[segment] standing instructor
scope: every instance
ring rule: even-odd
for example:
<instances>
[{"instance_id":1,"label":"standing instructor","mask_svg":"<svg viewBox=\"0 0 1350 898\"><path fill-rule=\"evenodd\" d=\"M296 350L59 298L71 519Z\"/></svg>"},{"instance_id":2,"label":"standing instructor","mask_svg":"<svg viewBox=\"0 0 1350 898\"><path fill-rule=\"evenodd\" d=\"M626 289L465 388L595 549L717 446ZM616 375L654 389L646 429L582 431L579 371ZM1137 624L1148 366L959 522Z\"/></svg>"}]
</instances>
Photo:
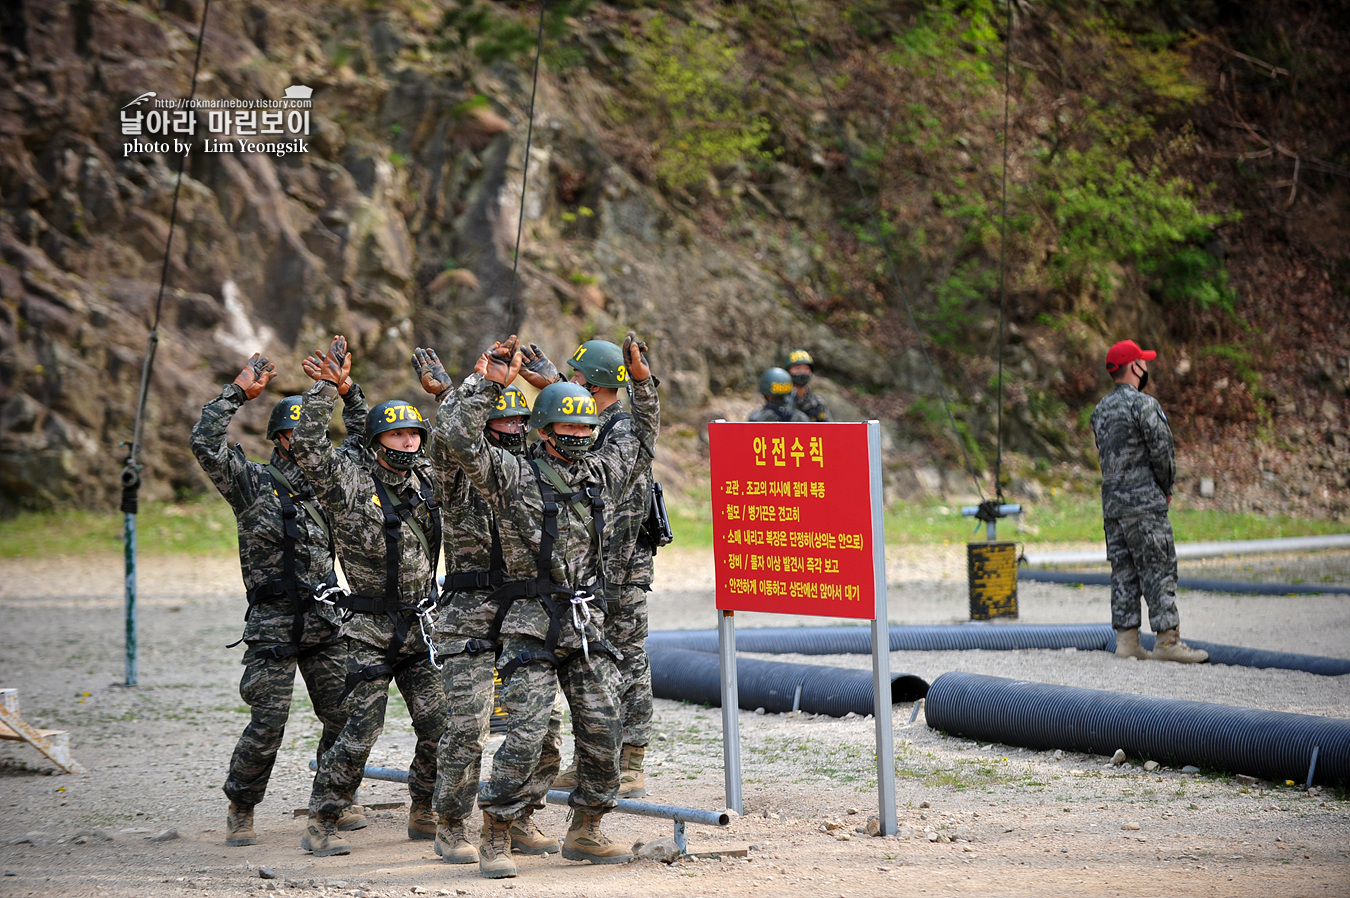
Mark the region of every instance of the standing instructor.
<instances>
[{"instance_id":1,"label":"standing instructor","mask_svg":"<svg viewBox=\"0 0 1350 898\"><path fill-rule=\"evenodd\" d=\"M1176 606L1177 559L1168 511L1175 481L1175 457L1172 433L1158 401L1142 392L1148 382L1148 362L1158 355L1127 340L1116 343L1106 354L1106 369L1116 383L1114 389L1098 403L1090 419L1102 471L1102 501L1107 552L1111 567L1111 607L1117 657L1196 663L1208 660L1207 652L1189 647L1179 637L1179 616ZM1139 644L1140 594L1148 604L1150 624L1158 639L1152 655Z\"/></svg>"}]
</instances>

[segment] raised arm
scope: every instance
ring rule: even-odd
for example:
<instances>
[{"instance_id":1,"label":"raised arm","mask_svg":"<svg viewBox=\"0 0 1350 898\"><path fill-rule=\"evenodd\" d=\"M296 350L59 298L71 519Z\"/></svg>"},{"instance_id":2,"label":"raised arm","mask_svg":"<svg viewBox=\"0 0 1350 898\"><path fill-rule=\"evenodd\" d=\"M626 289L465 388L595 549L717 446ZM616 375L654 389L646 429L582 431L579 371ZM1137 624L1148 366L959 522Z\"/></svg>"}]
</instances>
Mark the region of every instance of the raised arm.
<instances>
[{"instance_id":1,"label":"raised arm","mask_svg":"<svg viewBox=\"0 0 1350 898\"><path fill-rule=\"evenodd\" d=\"M489 444L484 435L488 414L500 398L505 385L510 383L520 369L521 359L514 335L505 344L499 343L482 355L475 366L475 375L467 379L451 400L438 411L433 447L435 451L444 451L447 460L462 469L470 481L500 515L509 516L518 505L513 499L520 481L522 462L510 453ZM444 450L435 450L439 443Z\"/></svg>"},{"instance_id":2,"label":"raised arm","mask_svg":"<svg viewBox=\"0 0 1350 898\"><path fill-rule=\"evenodd\" d=\"M248 474L247 462L242 453L228 446L226 436L229 423L244 403L259 396L275 374L275 369L267 358L256 352L232 382L224 386L219 396L204 406L202 413L190 436L190 448L204 471L235 510L246 508L253 500L253 487Z\"/></svg>"},{"instance_id":3,"label":"raised arm","mask_svg":"<svg viewBox=\"0 0 1350 898\"><path fill-rule=\"evenodd\" d=\"M319 352L304 361L305 372L315 379L315 384L304 395L304 400L291 442L291 454L315 489L322 503L336 508L346 504L346 492L342 487L343 480L356 476L356 466L346 454L335 451L328 433L333 409L339 394L339 384L349 379L350 357L345 354L345 339L339 348L336 337L328 353Z\"/></svg>"}]
</instances>

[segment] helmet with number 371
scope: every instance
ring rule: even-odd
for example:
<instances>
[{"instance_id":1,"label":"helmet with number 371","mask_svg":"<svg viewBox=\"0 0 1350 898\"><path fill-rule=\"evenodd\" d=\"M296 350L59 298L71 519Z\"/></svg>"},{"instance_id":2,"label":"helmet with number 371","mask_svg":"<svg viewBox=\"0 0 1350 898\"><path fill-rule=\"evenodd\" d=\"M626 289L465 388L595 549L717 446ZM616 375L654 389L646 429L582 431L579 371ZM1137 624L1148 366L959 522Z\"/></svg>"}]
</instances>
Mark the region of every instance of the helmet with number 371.
<instances>
[{"instance_id":1,"label":"helmet with number 371","mask_svg":"<svg viewBox=\"0 0 1350 898\"><path fill-rule=\"evenodd\" d=\"M626 387L629 378L622 351L619 346L611 342L600 340L590 340L581 344L567 363L583 375L588 385L606 388L620 389Z\"/></svg>"},{"instance_id":2,"label":"helmet with number 371","mask_svg":"<svg viewBox=\"0 0 1350 898\"><path fill-rule=\"evenodd\" d=\"M299 420L304 398L299 395L292 395L277 402L270 414L266 434L268 440L276 440L279 432L294 429Z\"/></svg>"}]
</instances>

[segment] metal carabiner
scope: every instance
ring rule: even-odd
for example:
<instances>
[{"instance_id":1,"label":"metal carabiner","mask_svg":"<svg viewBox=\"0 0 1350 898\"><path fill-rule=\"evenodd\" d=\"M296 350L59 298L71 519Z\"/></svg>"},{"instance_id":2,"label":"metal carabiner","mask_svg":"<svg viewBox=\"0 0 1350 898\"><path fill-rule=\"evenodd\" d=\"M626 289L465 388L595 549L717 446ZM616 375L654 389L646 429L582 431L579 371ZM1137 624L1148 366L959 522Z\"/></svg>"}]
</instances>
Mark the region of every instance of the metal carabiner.
<instances>
[{"instance_id":1,"label":"metal carabiner","mask_svg":"<svg viewBox=\"0 0 1350 898\"><path fill-rule=\"evenodd\" d=\"M415 614L418 620L420 632L429 649L429 659L434 668L438 670L443 670L443 664L438 662L438 656L435 648L433 635L435 631L435 607L430 597L422 603L415 607ZM428 634L428 623L432 632Z\"/></svg>"},{"instance_id":2,"label":"metal carabiner","mask_svg":"<svg viewBox=\"0 0 1350 898\"><path fill-rule=\"evenodd\" d=\"M573 593L570 599L574 627L579 631L584 658L589 662L589 648L585 626L590 623L591 619L589 603L595 599L594 593L587 591L578 591Z\"/></svg>"},{"instance_id":3,"label":"metal carabiner","mask_svg":"<svg viewBox=\"0 0 1350 898\"><path fill-rule=\"evenodd\" d=\"M314 595L314 601L325 604L333 607L337 607L338 603L329 597L333 595L345 596L345 592L340 585L334 585L326 588L320 593L316 587Z\"/></svg>"}]
</instances>

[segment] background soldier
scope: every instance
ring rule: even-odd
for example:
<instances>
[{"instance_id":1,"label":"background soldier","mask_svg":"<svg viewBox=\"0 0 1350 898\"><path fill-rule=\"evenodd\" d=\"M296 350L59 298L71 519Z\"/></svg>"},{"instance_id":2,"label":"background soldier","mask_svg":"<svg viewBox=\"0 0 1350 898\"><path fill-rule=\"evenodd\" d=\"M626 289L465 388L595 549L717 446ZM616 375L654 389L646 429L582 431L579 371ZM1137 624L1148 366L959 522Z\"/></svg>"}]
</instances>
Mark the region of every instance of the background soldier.
<instances>
[{"instance_id":1,"label":"background soldier","mask_svg":"<svg viewBox=\"0 0 1350 898\"><path fill-rule=\"evenodd\" d=\"M342 629L352 664L346 680L349 716L335 744L320 758L310 797L310 817L301 846L319 856L349 853L350 845L335 831L341 812L351 804L369 754L382 729L391 679L396 682L409 710L417 739L408 779L411 802L407 834L414 839L435 839L436 819L430 807L435 784L436 744L444 730L446 703L438 672L432 663L418 609L433 595L435 570L440 546L439 511L428 476L417 468L427 428L416 407L398 400L382 403L370 412L364 437L367 450L361 458L334 451L327 437L328 423L344 367L350 364L344 339L327 354L320 353L304 365L316 382L307 394L294 435L293 451L328 512L345 574L353 592L341 605L352 613Z\"/></svg>"},{"instance_id":2,"label":"background soldier","mask_svg":"<svg viewBox=\"0 0 1350 898\"><path fill-rule=\"evenodd\" d=\"M289 714L295 671L300 670L322 729L318 755L332 746L343 723L339 708L346 671L346 653L338 638L338 618L332 606L314 603L315 592L336 584L329 524L289 451L294 425L300 416L301 396L289 396L274 405L266 434L276 445L267 465L248 461L238 447L227 447L227 426L244 402L259 397L276 372L268 359L256 353L231 384L224 386L219 397L205 405L189 443L198 462L236 514L241 566L248 602L243 639L246 645L239 693L250 709L250 719L233 752L224 790L230 801L226 825L226 844L233 847L256 844L252 809L263 799ZM365 425L366 403L361 391L344 372L340 389L350 441L359 440ZM358 829L367 823L355 806L338 822L341 829Z\"/></svg>"},{"instance_id":3,"label":"background soldier","mask_svg":"<svg viewBox=\"0 0 1350 898\"><path fill-rule=\"evenodd\" d=\"M1151 656L1139 643L1140 593L1148 604L1151 628L1158 637L1152 658L1190 663L1207 661L1207 652L1190 648L1179 638L1179 616L1175 601L1177 559L1168 512L1175 476L1174 438L1158 401L1142 392L1148 381L1147 361L1156 358L1156 352L1142 350L1131 340L1116 343L1107 353L1106 367L1117 385L1096 407L1090 419L1102 471L1102 501L1108 557L1111 564L1111 606L1117 657L1147 659Z\"/></svg>"},{"instance_id":4,"label":"background soldier","mask_svg":"<svg viewBox=\"0 0 1350 898\"><path fill-rule=\"evenodd\" d=\"M530 424L543 437L526 460L489 445L482 434L489 412L521 368L515 336L480 356L475 371L485 379L468 390L452 411L445 438L454 459L499 516L508 582L503 594L501 673L511 728L495 756L490 780L478 796L484 815L479 871L491 878L516 875L508 840L509 823L540 803L547 785L532 780L559 682L572 710L578 757L579 783L569 799L574 814L562 849L564 858L602 863L626 862L632 854L610 841L600 828L601 818L616 802L620 737L617 702L618 672L589 607L593 589L604 584L599 543L605 533L603 514L635 481L639 451L649 455L659 428L659 401L639 344L630 333L626 342L628 369L634 379L634 430L631 441L611 441L596 453L589 452L597 419L594 399L581 387L556 382L536 398Z\"/></svg>"},{"instance_id":5,"label":"background soldier","mask_svg":"<svg viewBox=\"0 0 1350 898\"><path fill-rule=\"evenodd\" d=\"M759 392L765 399L765 405L751 413L748 420L752 422L800 422L809 423L810 419L794 407L792 399L793 389L791 375L783 368L773 367L766 370L759 380Z\"/></svg>"},{"instance_id":6,"label":"background soldier","mask_svg":"<svg viewBox=\"0 0 1350 898\"><path fill-rule=\"evenodd\" d=\"M451 389L449 377L433 350L418 348L412 361L425 390L440 402L431 439L431 459L444 507L445 579L438 606L435 640L448 707L447 724L439 743L434 804L438 817L435 851L448 863L467 864L479 861L478 847L469 840L466 823L478 791L482 756L488 737L494 691L494 674L498 638L493 629L499 602L496 592L506 579L496 515L451 457L444 436L455 402L482 380L474 373L457 389ZM509 386L490 410L484 434L490 444L518 456L524 454L530 409L523 391ZM509 836L513 851L535 855L559 852L559 841L546 836L532 819L533 806L511 824ZM560 765L561 713L552 714L536 772L546 788Z\"/></svg>"},{"instance_id":7,"label":"background soldier","mask_svg":"<svg viewBox=\"0 0 1350 898\"><path fill-rule=\"evenodd\" d=\"M788 353L784 366L791 378L793 386L793 398L796 408L812 422L825 422L830 420L828 409L822 398L810 390L808 386L813 374L814 359L806 349L796 349Z\"/></svg>"},{"instance_id":8,"label":"background soldier","mask_svg":"<svg viewBox=\"0 0 1350 898\"><path fill-rule=\"evenodd\" d=\"M650 664L644 645L649 630L646 594L650 590L654 574L654 543L640 543L652 500L651 457L640 455L640 476L608 515L604 563L606 578L604 597L606 604L605 637L620 657L620 713L622 729L619 799L636 799L647 795L643 762L650 735L653 710ZM567 364L574 370L570 381L586 388L596 400L599 413L599 427L592 451L600 449L609 439L630 439L633 421L619 400L619 389L628 390L629 378L620 347L607 341L594 340L581 343ZM541 389L559 378L556 368L533 343L521 352L524 360L521 375L532 385ZM577 784L576 759L553 783L554 788L571 791Z\"/></svg>"}]
</instances>

